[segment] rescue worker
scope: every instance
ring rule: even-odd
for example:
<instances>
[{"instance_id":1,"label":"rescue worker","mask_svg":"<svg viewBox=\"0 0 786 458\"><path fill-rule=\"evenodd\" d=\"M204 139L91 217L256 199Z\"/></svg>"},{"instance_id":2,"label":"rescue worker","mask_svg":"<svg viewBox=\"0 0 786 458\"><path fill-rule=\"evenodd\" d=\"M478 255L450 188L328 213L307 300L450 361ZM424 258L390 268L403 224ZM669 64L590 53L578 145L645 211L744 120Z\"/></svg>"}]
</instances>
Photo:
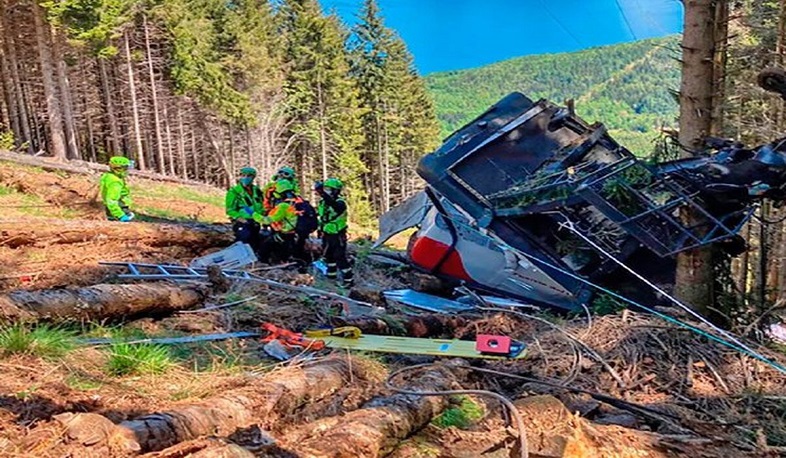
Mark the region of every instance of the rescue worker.
<instances>
[{"instance_id":1,"label":"rescue worker","mask_svg":"<svg viewBox=\"0 0 786 458\"><path fill-rule=\"evenodd\" d=\"M270 226L272 235L265 240L261 249L265 255L272 255L279 260L284 262L294 256L296 260L304 258L297 253L296 232L298 218L295 206L295 188L291 180L281 179L277 182L272 196L276 205L267 214L263 216L257 212L254 216L255 221L263 225Z\"/></svg>"},{"instance_id":2,"label":"rescue worker","mask_svg":"<svg viewBox=\"0 0 786 458\"><path fill-rule=\"evenodd\" d=\"M294 193L299 195L300 192L298 183L295 175L295 171L292 167L284 166L279 169L273 177L272 181L267 184L264 189L264 206L265 212L270 212L276 204L274 195L278 181L283 180L288 180L293 184Z\"/></svg>"},{"instance_id":3,"label":"rescue worker","mask_svg":"<svg viewBox=\"0 0 786 458\"><path fill-rule=\"evenodd\" d=\"M240 170L238 183L227 191L225 202L226 213L231 222L236 241L246 243L252 247L261 262L265 262L264 253L260 252L261 245L260 224L256 221L257 217L261 217L264 212L263 203L263 191L253 183L257 173L253 167L245 167Z\"/></svg>"},{"instance_id":4,"label":"rescue worker","mask_svg":"<svg viewBox=\"0 0 786 458\"><path fill-rule=\"evenodd\" d=\"M100 181L100 192L102 201L105 206L106 217L110 220L115 221L128 222L133 220L135 216L130 210L132 203L130 195L130 191L126 182L128 171L132 163L128 158L121 156L112 156L109 161L110 171L102 174Z\"/></svg>"},{"instance_id":5,"label":"rescue worker","mask_svg":"<svg viewBox=\"0 0 786 458\"><path fill-rule=\"evenodd\" d=\"M346 253L347 245L347 230L348 210L346 202L340 195L344 184L337 178L329 178L324 183L316 182L315 191L322 197L317 208L317 213L319 217L319 228L322 238L323 250L327 267L327 278L337 279L339 270L344 284L351 285L353 281L353 272Z\"/></svg>"}]
</instances>

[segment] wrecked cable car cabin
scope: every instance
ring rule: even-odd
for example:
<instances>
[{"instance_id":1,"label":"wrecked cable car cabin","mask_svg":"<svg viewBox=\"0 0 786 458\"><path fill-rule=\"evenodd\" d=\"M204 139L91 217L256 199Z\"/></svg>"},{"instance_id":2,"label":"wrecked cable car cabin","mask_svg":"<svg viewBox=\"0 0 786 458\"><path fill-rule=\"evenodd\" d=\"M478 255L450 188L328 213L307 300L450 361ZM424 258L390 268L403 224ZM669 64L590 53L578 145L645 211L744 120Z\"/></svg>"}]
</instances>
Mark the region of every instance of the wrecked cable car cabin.
<instances>
[{"instance_id":1,"label":"wrecked cable car cabin","mask_svg":"<svg viewBox=\"0 0 786 458\"><path fill-rule=\"evenodd\" d=\"M667 291L673 286L677 253L716 243L737 254L746 248L738 233L751 216L758 201L766 197L782 200L786 165L780 141L750 151L738 143L717 140L710 150L697 153L691 158L661 163L646 163L617 143L601 124L587 124L570 109L542 100L536 102L514 92L446 139L438 150L425 156L418 165L418 174L428 183L425 192L383 216L381 223L382 239L407 227L420 226L409 242L408 255L412 264L422 270L494 294L573 311L588 303L596 291L589 282L640 300L655 300L654 292L620 265L624 264Z\"/></svg>"}]
</instances>

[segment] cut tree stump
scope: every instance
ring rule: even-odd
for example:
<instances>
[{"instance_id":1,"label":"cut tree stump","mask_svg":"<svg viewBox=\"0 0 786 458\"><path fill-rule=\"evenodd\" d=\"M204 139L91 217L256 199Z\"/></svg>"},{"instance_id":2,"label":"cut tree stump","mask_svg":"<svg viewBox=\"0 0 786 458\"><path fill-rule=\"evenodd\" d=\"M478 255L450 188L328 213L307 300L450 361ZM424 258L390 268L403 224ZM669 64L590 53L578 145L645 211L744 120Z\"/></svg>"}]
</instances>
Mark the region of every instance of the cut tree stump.
<instances>
[{"instance_id":1,"label":"cut tree stump","mask_svg":"<svg viewBox=\"0 0 786 458\"><path fill-rule=\"evenodd\" d=\"M420 396L399 394L374 399L365 404L363 408L339 416L322 419L303 426L287 436L283 441L291 452L299 456L317 458L345 458L360 457L373 458L387 455L404 439L426 426L433 418L444 410L449 402L446 396ZM407 389L418 391L442 391L456 388L458 378L456 370L445 366L436 366L419 374L407 385Z\"/></svg>"},{"instance_id":2,"label":"cut tree stump","mask_svg":"<svg viewBox=\"0 0 786 458\"><path fill-rule=\"evenodd\" d=\"M203 302L205 295L202 288L177 286L165 283L117 285L104 284L76 289L58 289L33 291L21 290L0 295L0 321L30 321L42 319L61 321L66 320L91 320L118 319L145 314L169 313L191 308Z\"/></svg>"},{"instance_id":3,"label":"cut tree stump","mask_svg":"<svg viewBox=\"0 0 786 458\"><path fill-rule=\"evenodd\" d=\"M256 424L268 428L285 415L289 415L305 404L328 397L344 386L351 379L368 380L379 384L381 375L361 360L343 358L330 358L308 366L299 366L288 367L255 380L250 380L245 386L199 402L180 405L163 412L150 414L114 425L114 430L103 435L107 437L133 437L142 452L163 450L185 441L200 437L228 436L240 428ZM104 443L96 442L95 447L107 447Z\"/></svg>"}]
</instances>

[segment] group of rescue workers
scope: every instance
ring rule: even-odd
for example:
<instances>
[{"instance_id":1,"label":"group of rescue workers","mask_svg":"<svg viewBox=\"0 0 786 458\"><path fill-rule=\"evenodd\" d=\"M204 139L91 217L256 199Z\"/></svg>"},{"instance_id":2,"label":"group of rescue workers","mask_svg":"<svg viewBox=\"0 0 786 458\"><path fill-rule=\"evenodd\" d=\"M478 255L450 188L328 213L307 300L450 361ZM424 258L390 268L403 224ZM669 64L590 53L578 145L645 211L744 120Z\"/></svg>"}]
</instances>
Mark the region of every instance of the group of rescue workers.
<instances>
[{"instance_id":1,"label":"group of rescue workers","mask_svg":"<svg viewBox=\"0 0 786 458\"><path fill-rule=\"evenodd\" d=\"M353 272L347 256L347 232L348 210L346 202L341 195L343 184L338 178L329 178L323 182L316 182L313 190L321 197L316 209L302 197L294 169L290 167L282 167L262 189L254 183L258 173L254 168L245 167L240 170L238 183L228 190L225 199L226 213L232 223L232 227L236 240L250 245L261 262L269 263L294 261L300 273L305 273L313 260L305 244L315 230L322 241L322 251L327 269L326 274L328 278L340 280L348 286L353 282ZM110 171L102 175L100 183L100 193L106 209L107 219L129 223L136 217L130 209L132 202L126 178L133 162L123 156L115 156L109 159Z\"/></svg>"}]
</instances>

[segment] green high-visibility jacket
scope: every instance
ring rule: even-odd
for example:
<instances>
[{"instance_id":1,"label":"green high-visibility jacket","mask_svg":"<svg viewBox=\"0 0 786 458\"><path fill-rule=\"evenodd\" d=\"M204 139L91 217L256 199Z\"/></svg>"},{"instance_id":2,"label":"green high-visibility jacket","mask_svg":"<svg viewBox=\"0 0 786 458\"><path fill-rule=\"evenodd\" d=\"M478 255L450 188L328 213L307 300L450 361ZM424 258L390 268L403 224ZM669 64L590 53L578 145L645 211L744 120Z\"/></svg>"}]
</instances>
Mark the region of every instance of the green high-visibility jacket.
<instances>
[{"instance_id":1,"label":"green high-visibility jacket","mask_svg":"<svg viewBox=\"0 0 786 458\"><path fill-rule=\"evenodd\" d=\"M287 199L279 203L269 212L267 216L261 216L253 218L262 225L269 225L273 231L286 234L294 232L297 226L298 216L295 208L291 199Z\"/></svg>"},{"instance_id":2,"label":"green high-visibility jacket","mask_svg":"<svg viewBox=\"0 0 786 458\"><path fill-rule=\"evenodd\" d=\"M225 199L225 203L226 213L230 220L235 220L239 218L243 218L250 219L254 213L264 213L263 204L263 194L261 189L255 185L250 186L251 193L249 193L243 185L238 184L228 190ZM252 214L247 213L245 208L250 208Z\"/></svg>"},{"instance_id":3,"label":"green high-visibility jacket","mask_svg":"<svg viewBox=\"0 0 786 458\"><path fill-rule=\"evenodd\" d=\"M342 197L336 199L328 203L323 195L323 199L319 203L317 209L317 213L319 217L320 230L327 234L336 234L347 228L348 224L348 213L346 203Z\"/></svg>"},{"instance_id":4,"label":"green high-visibility jacket","mask_svg":"<svg viewBox=\"0 0 786 458\"><path fill-rule=\"evenodd\" d=\"M101 176L100 185L100 192L102 200L108 212L111 217L118 219L126 214L122 207L129 207L133 204L130 195L130 191L124 178L122 178L111 172L106 172Z\"/></svg>"},{"instance_id":5,"label":"green high-visibility jacket","mask_svg":"<svg viewBox=\"0 0 786 458\"><path fill-rule=\"evenodd\" d=\"M275 180L268 182L263 189L264 197L264 206L266 212L269 212L274 208L276 204L274 196L277 180L273 179ZM300 195L300 190L298 181L295 178L289 181L291 181L293 185L295 195Z\"/></svg>"}]
</instances>

